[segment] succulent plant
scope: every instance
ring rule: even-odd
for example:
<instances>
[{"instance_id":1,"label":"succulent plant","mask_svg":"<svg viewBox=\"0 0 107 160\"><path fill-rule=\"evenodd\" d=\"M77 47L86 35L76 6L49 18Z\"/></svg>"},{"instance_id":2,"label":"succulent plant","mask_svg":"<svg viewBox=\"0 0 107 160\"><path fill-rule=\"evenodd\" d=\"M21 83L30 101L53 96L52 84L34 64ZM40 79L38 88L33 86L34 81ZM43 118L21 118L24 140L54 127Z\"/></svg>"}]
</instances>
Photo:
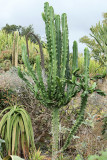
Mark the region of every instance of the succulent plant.
<instances>
[{"instance_id":1,"label":"succulent plant","mask_svg":"<svg viewBox=\"0 0 107 160\"><path fill-rule=\"evenodd\" d=\"M26 157L29 152L29 146L31 145L33 149L34 145L34 138L32 126L30 117L26 111L20 106L12 106L4 109L0 114L0 117L4 112L8 111L9 112L5 113L0 122L0 131L1 137L5 140L6 148L9 156L10 155L18 155L20 156L21 151L21 147L24 156L26 159Z\"/></svg>"}]
</instances>

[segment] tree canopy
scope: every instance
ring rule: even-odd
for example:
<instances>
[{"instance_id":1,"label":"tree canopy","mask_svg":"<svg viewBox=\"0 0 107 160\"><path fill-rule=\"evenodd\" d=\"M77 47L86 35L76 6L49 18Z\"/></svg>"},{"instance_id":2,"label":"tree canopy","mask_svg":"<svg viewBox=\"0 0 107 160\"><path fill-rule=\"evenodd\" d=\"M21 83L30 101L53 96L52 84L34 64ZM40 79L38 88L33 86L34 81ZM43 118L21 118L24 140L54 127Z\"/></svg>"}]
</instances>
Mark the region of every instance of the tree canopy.
<instances>
[{"instance_id":1,"label":"tree canopy","mask_svg":"<svg viewBox=\"0 0 107 160\"><path fill-rule=\"evenodd\" d=\"M81 43L85 43L91 50L92 51L92 55L95 59L96 60L100 62L102 66L103 65L107 66L107 13L104 13L103 16L104 20L103 21L96 24L96 26L92 26L90 29L91 32L89 37L87 36L82 37L80 40Z\"/></svg>"},{"instance_id":2,"label":"tree canopy","mask_svg":"<svg viewBox=\"0 0 107 160\"><path fill-rule=\"evenodd\" d=\"M28 27L24 27L20 25L17 25L19 26L12 24L14 25L5 24L7 25L3 27L2 30L4 30L7 34L12 33L14 33L14 31L18 31L20 36L25 36L30 32L34 33L34 30L33 25L29 25ZM29 37L31 41L32 42L36 43L36 40L34 39L35 38L30 35L30 37ZM40 37L38 34L39 38L40 38Z\"/></svg>"}]
</instances>

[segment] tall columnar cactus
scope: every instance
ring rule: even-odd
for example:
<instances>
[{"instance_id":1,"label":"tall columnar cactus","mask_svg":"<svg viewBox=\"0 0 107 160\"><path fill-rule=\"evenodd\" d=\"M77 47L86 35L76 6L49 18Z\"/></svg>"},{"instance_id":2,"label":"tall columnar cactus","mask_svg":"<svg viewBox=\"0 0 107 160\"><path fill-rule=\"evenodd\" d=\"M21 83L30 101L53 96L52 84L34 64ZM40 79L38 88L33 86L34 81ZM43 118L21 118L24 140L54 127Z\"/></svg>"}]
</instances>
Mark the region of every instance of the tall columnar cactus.
<instances>
[{"instance_id":1,"label":"tall columnar cactus","mask_svg":"<svg viewBox=\"0 0 107 160\"><path fill-rule=\"evenodd\" d=\"M18 66L18 47L19 37L19 33L20 32L16 31L14 33L13 45L12 58L12 65L16 67Z\"/></svg>"},{"instance_id":2,"label":"tall columnar cactus","mask_svg":"<svg viewBox=\"0 0 107 160\"><path fill-rule=\"evenodd\" d=\"M73 75L70 74L69 65L69 46L68 33L67 16L64 12L61 17L59 15L55 15L52 6L51 6L46 2L44 5L44 12L42 15L43 19L45 23L45 27L47 40L47 48L49 56L49 65L48 70L49 68L47 75L44 74L45 69L44 68L43 58L40 41L38 39L41 54L41 62L39 56L36 57L36 74L33 70L31 65L30 65L27 53L26 47L24 44L22 47L22 54L23 60L28 72L24 73L23 74L19 68L19 75L27 84L38 100L46 107L50 108L52 112L52 160L56 160L57 159L57 155L59 148L58 149L59 133L59 109L63 106L64 106L70 102L72 97L76 96L78 92L82 91L81 98L81 102L80 111L78 115L77 119L64 145L60 151L60 152L65 150L70 143L70 141L73 136L77 130L84 118L84 113L88 96L88 93L92 93L95 89L95 83L90 89L88 84L89 78L89 53L88 49L85 49L84 54L84 72L82 76L81 76L77 74L78 68L78 51L77 42L75 41L74 40L73 49L72 74ZM35 83L31 83L26 77L26 75L31 76L34 82ZM35 36L36 40L38 38ZM79 81L76 80L79 79Z\"/></svg>"}]
</instances>

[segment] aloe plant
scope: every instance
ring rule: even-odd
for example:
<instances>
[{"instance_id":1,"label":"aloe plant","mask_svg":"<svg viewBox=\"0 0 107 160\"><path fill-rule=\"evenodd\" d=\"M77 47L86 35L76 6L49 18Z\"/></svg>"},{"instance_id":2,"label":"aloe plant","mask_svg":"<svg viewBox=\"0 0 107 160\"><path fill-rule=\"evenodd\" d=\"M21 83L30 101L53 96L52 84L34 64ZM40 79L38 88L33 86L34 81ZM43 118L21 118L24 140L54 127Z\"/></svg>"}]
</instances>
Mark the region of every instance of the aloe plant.
<instances>
[{"instance_id":1,"label":"aloe plant","mask_svg":"<svg viewBox=\"0 0 107 160\"><path fill-rule=\"evenodd\" d=\"M6 148L9 156L10 155L20 155L21 147L25 158L27 156L26 153L27 151L29 154L29 149L30 143L33 148L34 146L34 139L32 126L30 117L26 111L20 106L11 106L13 107L8 107L1 112L0 117L5 111L9 111L5 113L0 122L0 131L1 137L5 140Z\"/></svg>"},{"instance_id":2,"label":"aloe plant","mask_svg":"<svg viewBox=\"0 0 107 160\"><path fill-rule=\"evenodd\" d=\"M92 87L89 87L89 50L86 48L84 51L84 71L83 75L78 75L78 50L77 43L78 42L74 41L73 46L73 51L72 70L72 74L70 74L69 63L69 44L68 33L67 16L64 12L61 17L59 15L55 15L54 12L52 5L50 7L48 2L47 1L44 5L44 13L42 13L42 16L45 23L45 28L47 40L47 48L49 56L49 63L48 72L49 73L45 74L44 61L42 49L41 44L36 35L35 37L39 44L41 56L41 61L39 56L36 57L36 70L35 72L30 64L28 56L28 44L27 46L27 50L25 45L22 45L22 55L24 63L27 69L27 72L21 72L20 67L18 72L20 77L24 80L35 96L44 106L49 108L52 112L52 160L56 160L58 152L61 152L65 150L68 146L73 136L84 119L84 114L88 97L88 94L94 92L96 87L95 83ZM59 136L59 112L60 108L64 106L70 102L73 96L74 97L79 91L82 91L81 98L81 102L80 111L78 115L77 119L74 125L71 130L69 135L63 147L59 150L58 146ZM27 75L31 77L33 81L33 83L32 83L27 79ZM102 95L104 95L104 93L99 90L95 90ZM78 81L76 80L79 79Z\"/></svg>"}]
</instances>

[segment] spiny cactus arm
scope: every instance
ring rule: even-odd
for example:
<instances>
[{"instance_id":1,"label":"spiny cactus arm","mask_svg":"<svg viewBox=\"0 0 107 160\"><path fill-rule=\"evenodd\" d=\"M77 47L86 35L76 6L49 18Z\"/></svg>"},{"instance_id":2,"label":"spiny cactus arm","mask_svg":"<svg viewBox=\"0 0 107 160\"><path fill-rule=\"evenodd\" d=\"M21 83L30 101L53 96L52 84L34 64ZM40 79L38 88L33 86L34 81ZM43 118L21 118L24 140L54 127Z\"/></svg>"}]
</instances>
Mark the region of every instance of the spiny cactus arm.
<instances>
[{"instance_id":1,"label":"spiny cactus arm","mask_svg":"<svg viewBox=\"0 0 107 160\"><path fill-rule=\"evenodd\" d=\"M80 109L81 107L79 115L73 127L72 128L68 137L67 140L66 140L64 145L60 151L60 152L64 152L62 151L66 150L70 143L73 136L76 132L78 128L81 124L84 119L84 113L86 106L88 95L87 94L83 94L81 97L81 105Z\"/></svg>"},{"instance_id":2,"label":"spiny cactus arm","mask_svg":"<svg viewBox=\"0 0 107 160\"><path fill-rule=\"evenodd\" d=\"M78 49L77 42L75 40L73 43L73 53L72 66L72 81L75 82L76 78L74 74L75 70L77 70L78 66Z\"/></svg>"},{"instance_id":3,"label":"spiny cactus arm","mask_svg":"<svg viewBox=\"0 0 107 160\"><path fill-rule=\"evenodd\" d=\"M90 57L89 54L89 50L86 48L84 51L84 70L85 78L84 76L85 80L84 79L85 83L85 87L83 87L84 89L82 94L81 95L81 102L80 111L77 119L74 125L71 130L69 135L64 145L61 150L63 151L67 148L70 143L71 139L77 130L78 128L81 124L84 118L84 114L87 102L88 96L88 90L89 86L88 88L89 73L89 61Z\"/></svg>"},{"instance_id":4,"label":"spiny cactus arm","mask_svg":"<svg viewBox=\"0 0 107 160\"><path fill-rule=\"evenodd\" d=\"M88 88L89 76L89 67L90 57L88 48L85 48L84 51L84 69L85 83L85 89L87 92Z\"/></svg>"},{"instance_id":5,"label":"spiny cactus arm","mask_svg":"<svg viewBox=\"0 0 107 160\"><path fill-rule=\"evenodd\" d=\"M20 78L24 81L25 81L25 82L32 92L34 93L34 89L31 83L26 79L24 75L26 74L22 73L20 68L18 66L18 74Z\"/></svg>"},{"instance_id":6,"label":"spiny cactus arm","mask_svg":"<svg viewBox=\"0 0 107 160\"><path fill-rule=\"evenodd\" d=\"M26 46L24 45L22 45L22 58L24 62L25 66L26 66L30 76L31 76L35 83L38 84L37 78L30 64L27 53Z\"/></svg>"},{"instance_id":7,"label":"spiny cactus arm","mask_svg":"<svg viewBox=\"0 0 107 160\"><path fill-rule=\"evenodd\" d=\"M47 2L45 3L44 4L44 13L42 13L43 20L45 21L45 29L47 40L47 45L48 49L47 47L48 51L50 60L51 63L52 59L51 48L50 35L49 22L50 20L49 13L50 15L49 10L49 3Z\"/></svg>"},{"instance_id":8,"label":"spiny cactus arm","mask_svg":"<svg viewBox=\"0 0 107 160\"><path fill-rule=\"evenodd\" d=\"M48 95L46 89L46 85L48 84L44 84L43 80L41 67L40 64L40 58L38 55L36 58L36 69L37 77L39 85L38 87L39 91L39 93L42 97L44 100L48 99Z\"/></svg>"},{"instance_id":9,"label":"spiny cactus arm","mask_svg":"<svg viewBox=\"0 0 107 160\"><path fill-rule=\"evenodd\" d=\"M61 39L61 35L60 22L60 17L61 16L57 15L55 17L55 21L56 35L56 40L57 54L58 52L57 57L57 74L59 78L60 76L61 62L61 56L62 44L61 40L62 41Z\"/></svg>"},{"instance_id":10,"label":"spiny cactus arm","mask_svg":"<svg viewBox=\"0 0 107 160\"><path fill-rule=\"evenodd\" d=\"M37 87L36 91L34 86L34 90L31 88L29 82L28 84L28 80L27 82L25 78L25 80L26 82L32 90L34 92L39 91L40 89L41 92L38 93L42 93L42 88L41 89L37 78L36 75L33 70L31 66L30 65L30 64L26 50L26 48L24 45L22 48L22 56L24 63L27 68L28 72L28 75L30 75L35 83L36 85L36 89ZM40 99L40 94L39 96L38 94L39 97L36 99ZM37 93L34 94L37 95ZM24 78L23 76L22 78ZM22 76L22 75L21 74L21 76Z\"/></svg>"},{"instance_id":11,"label":"spiny cactus arm","mask_svg":"<svg viewBox=\"0 0 107 160\"><path fill-rule=\"evenodd\" d=\"M57 104L58 108L60 106L62 97L64 97L64 89L63 85L65 81L60 78L61 77L56 77L56 82L57 86L56 87L56 91L54 96L54 100L58 102Z\"/></svg>"},{"instance_id":12,"label":"spiny cactus arm","mask_svg":"<svg viewBox=\"0 0 107 160\"><path fill-rule=\"evenodd\" d=\"M20 78L22 79L23 81L25 81L26 84L26 83L30 90L31 90L32 93L35 95L35 96L38 100L40 100L42 103L43 104L43 99L41 99L41 95L42 95L42 98L43 98L43 94L44 92L42 93L42 89L41 88L39 88L40 86L38 81L38 84L35 83L33 86L28 80L27 78L25 78L26 73L23 73L21 72L20 68L18 68L18 74ZM28 74L29 77L29 74ZM38 87L39 86L39 87Z\"/></svg>"},{"instance_id":13,"label":"spiny cactus arm","mask_svg":"<svg viewBox=\"0 0 107 160\"><path fill-rule=\"evenodd\" d=\"M62 60L60 61L62 61L61 65L62 63L61 70L61 77L64 78L65 78L65 76L67 61L68 47L68 31L67 20L67 16L64 12L61 17L62 23Z\"/></svg>"},{"instance_id":14,"label":"spiny cactus arm","mask_svg":"<svg viewBox=\"0 0 107 160\"><path fill-rule=\"evenodd\" d=\"M56 82L57 68L57 58L56 43L56 34L55 30L54 17L54 12L53 7L50 6L49 10L50 16L50 25L49 23L50 31L50 39L51 45L52 59L52 67L51 65L52 71L52 76L51 74L52 78L51 89L51 93L54 94L55 92L56 86Z\"/></svg>"},{"instance_id":15,"label":"spiny cactus arm","mask_svg":"<svg viewBox=\"0 0 107 160\"><path fill-rule=\"evenodd\" d=\"M71 101L71 98L75 97L77 95L77 93L81 91L81 86L80 85L78 86L78 85L72 83L72 85L71 84L68 84L70 89L70 88L71 85L71 90L69 89L69 92L67 91L64 92L64 94L61 97L59 101L59 107L61 107L67 105ZM72 86L73 85L73 87ZM68 93L70 93L68 94Z\"/></svg>"},{"instance_id":16,"label":"spiny cactus arm","mask_svg":"<svg viewBox=\"0 0 107 160\"><path fill-rule=\"evenodd\" d=\"M78 66L78 48L77 43L75 40L73 43L73 53L72 66L72 84L68 83L67 88L67 94L68 100L67 101L71 98L72 98L73 95L77 95L75 94L79 92L78 88L75 92L75 85L76 87L75 80L76 82L75 71L77 70Z\"/></svg>"},{"instance_id":17,"label":"spiny cactus arm","mask_svg":"<svg viewBox=\"0 0 107 160\"><path fill-rule=\"evenodd\" d=\"M53 95L55 91L55 82L57 70L56 63L57 63L56 60L56 35L55 31L54 16L54 11L52 7L48 5L50 4L47 1L44 5L44 14L43 12L42 16L45 22L45 28L47 40L47 44L49 56L49 70L48 79L47 84L48 82L48 89L49 95L51 98L52 93Z\"/></svg>"},{"instance_id":18,"label":"spiny cactus arm","mask_svg":"<svg viewBox=\"0 0 107 160\"><path fill-rule=\"evenodd\" d=\"M29 35L33 35L37 41L39 45L40 52L41 58L41 65L43 70L44 68L44 58L42 46L38 37L37 35L36 37L36 35L32 33L28 33L26 37L26 42L27 48L28 58L29 56L28 42L28 39Z\"/></svg>"},{"instance_id":19,"label":"spiny cactus arm","mask_svg":"<svg viewBox=\"0 0 107 160\"><path fill-rule=\"evenodd\" d=\"M72 66L72 74L78 67L78 49L77 42L75 40L73 43L73 53Z\"/></svg>"},{"instance_id":20,"label":"spiny cactus arm","mask_svg":"<svg viewBox=\"0 0 107 160\"><path fill-rule=\"evenodd\" d=\"M69 64L69 45L68 46L68 51L67 58L66 71L66 76L65 74L66 79L71 79L71 76ZM68 39L68 44L69 44L69 40Z\"/></svg>"}]
</instances>

